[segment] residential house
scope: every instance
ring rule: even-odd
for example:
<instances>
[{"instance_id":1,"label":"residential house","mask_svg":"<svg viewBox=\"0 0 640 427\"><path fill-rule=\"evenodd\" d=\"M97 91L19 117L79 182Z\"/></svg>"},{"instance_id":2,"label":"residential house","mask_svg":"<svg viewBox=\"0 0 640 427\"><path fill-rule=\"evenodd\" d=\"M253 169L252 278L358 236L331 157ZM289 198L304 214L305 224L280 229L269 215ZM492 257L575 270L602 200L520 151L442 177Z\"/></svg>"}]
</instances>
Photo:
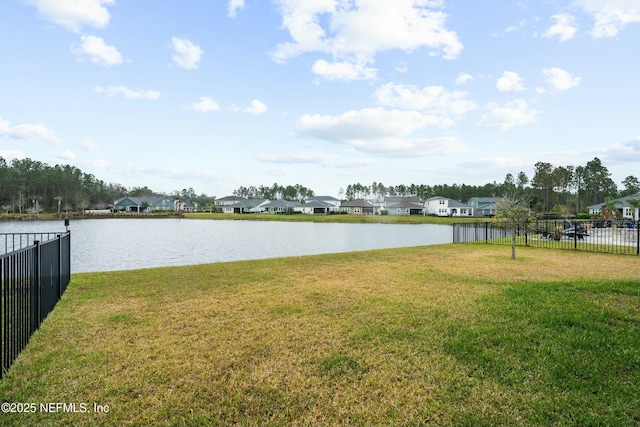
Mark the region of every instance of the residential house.
<instances>
[{"instance_id":1,"label":"residential house","mask_svg":"<svg viewBox=\"0 0 640 427\"><path fill-rule=\"evenodd\" d=\"M339 209L341 204L340 200L334 197L330 196L314 196L307 199L304 203L314 202L318 202L326 204L329 206L329 211L326 213L335 213L339 212Z\"/></svg>"},{"instance_id":2,"label":"residential house","mask_svg":"<svg viewBox=\"0 0 640 427\"><path fill-rule=\"evenodd\" d=\"M283 199L271 201L261 206L264 213L283 214L289 214L294 212L294 209L301 205L301 203L293 201L284 200Z\"/></svg>"},{"instance_id":3,"label":"residential house","mask_svg":"<svg viewBox=\"0 0 640 427\"><path fill-rule=\"evenodd\" d=\"M221 198L215 199L214 203L218 212L224 212L224 207L227 206L233 205L247 199L241 197L235 196L226 196Z\"/></svg>"},{"instance_id":4,"label":"residential house","mask_svg":"<svg viewBox=\"0 0 640 427\"><path fill-rule=\"evenodd\" d=\"M360 215L374 215L378 214L378 209L375 205L368 201L361 199L355 199L357 200L346 201L341 203L340 210L349 214Z\"/></svg>"},{"instance_id":5,"label":"residential house","mask_svg":"<svg viewBox=\"0 0 640 427\"><path fill-rule=\"evenodd\" d=\"M426 214L428 215L456 217L465 216L469 216L473 213L471 207L458 201L440 196L436 196L428 199L425 203Z\"/></svg>"},{"instance_id":6,"label":"residential house","mask_svg":"<svg viewBox=\"0 0 640 427\"><path fill-rule=\"evenodd\" d=\"M425 208L418 197L411 196L409 197L386 197L384 201L384 207L388 214L389 215L425 215Z\"/></svg>"},{"instance_id":7,"label":"residential house","mask_svg":"<svg viewBox=\"0 0 640 427\"><path fill-rule=\"evenodd\" d=\"M152 195L154 196L130 197L126 197L119 199L114 202L114 209L119 211L132 212L142 212L165 211L174 211L176 208L173 197L161 195Z\"/></svg>"},{"instance_id":8,"label":"residential house","mask_svg":"<svg viewBox=\"0 0 640 427\"><path fill-rule=\"evenodd\" d=\"M640 212L636 212L636 209L633 208L627 200L630 199L640 199L640 193L634 194L622 197L612 200L612 201L618 209L619 214L623 219L639 220L638 215ZM601 203L593 205L587 207L588 214L597 215L601 214L601 210L605 205L605 203Z\"/></svg>"},{"instance_id":9,"label":"residential house","mask_svg":"<svg viewBox=\"0 0 640 427\"><path fill-rule=\"evenodd\" d=\"M176 199L174 203L175 203L175 207L174 210L180 212L194 212L196 211L196 207L191 201L187 200L182 200Z\"/></svg>"},{"instance_id":10,"label":"residential house","mask_svg":"<svg viewBox=\"0 0 640 427\"><path fill-rule=\"evenodd\" d=\"M260 213L264 212L263 206L271 202L270 200L266 199L242 199L236 203L222 206L222 212L227 213L243 214L244 213Z\"/></svg>"},{"instance_id":11,"label":"residential house","mask_svg":"<svg viewBox=\"0 0 640 427\"><path fill-rule=\"evenodd\" d=\"M305 202L294 208L294 211L306 214L326 215L332 212L336 212L337 208L333 205L317 200L311 200Z\"/></svg>"},{"instance_id":12,"label":"residential house","mask_svg":"<svg viewBox=\"0 0 640 427\"><path fill-rule=\"evenodd\" d=\"M478 217L486 217L495 216L497 212L497 204L499 199L495 197L471 197L467 203L467 204L471 209L471 215Z\"/></svg>"}]
</instances>

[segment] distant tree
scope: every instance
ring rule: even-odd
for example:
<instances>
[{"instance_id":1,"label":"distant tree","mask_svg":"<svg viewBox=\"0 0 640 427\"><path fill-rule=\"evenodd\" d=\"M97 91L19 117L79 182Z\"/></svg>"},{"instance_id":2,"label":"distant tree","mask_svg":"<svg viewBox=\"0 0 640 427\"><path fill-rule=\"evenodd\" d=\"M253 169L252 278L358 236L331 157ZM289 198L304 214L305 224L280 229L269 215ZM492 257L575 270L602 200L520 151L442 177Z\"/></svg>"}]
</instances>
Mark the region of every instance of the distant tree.
<instances>
[{"instance_id":1,"label":"distant tree","mask_svg":"<svg viewBox=\"0 0 640 427\"><path fill-rule=\"evenodd\" d=\"M511 232L512 238L512 244L511 259L516 259L516 247L518 230L521 228L526 230L532 219L530 211L530 200L521 192L514 192L503 194L502 198L497 203L497 213L494 220Z\"/></svg>"},{"instance_id":2,"label":"distant tree","mask_svg":"<svg viewBox=\"0 0 640 427\"><path fill-rule=\"evenodd\" d=\"M516 183L519 190L523 190L528 183L529 183L529 179L525 173L521 171L521 172L518 173Z\"/></svg>"},{"instance_id":3,"label":"distant tree","mask_svg":"<svg viewBox=\"0 0 640 427\"><path fill-rule=\"evenodd\" d=\"M545 212L549 212L550 202L550 195L553 188L553 164L546 162L537 162L535 165L535 173L531 183L534 189L538 190L543 203L543 208Z\"/></svg>"},{"instance_id":4,"label":"distant tree","mask_svg":"<svg viewBox=\"0 0 640 427\"><path fill-rule=\"evenodd\" d=\"M129 190L127 195L131 197L138 197L151 196L157 194L152 190L150 189L146 186L142 187L134 187L130 190Z\"/></svg>"},{"instance_id":5,"label":"distant tree","mask_svg":"<svg viewBox=\"0 0 640 427\"><path fill-rule=\"evenodd\" d=\"M634 176L627 176L622 182L623 186L625 187L622 195L625 196L635 194L640 192L640 181Z\"/></svg>"},{"instance_id":6,"label":"distant tree","mask_svg":"<svg viewBox=\"0 0 640 427\"><path fill-rule=\"evenodd\" d=\"M610 176L611 175L607 168L604 166L599 158L595 157L593 160L587 163L584 169L585 174L584 179L585 188L588 195L590 204L595 204L603 202L608 197L615 197L617 194L617 188Z\"/></svg>"},{"instance_id":7,"label":"distant tree","mask_svg":"<svg viewBox=\"0 0 640 427\"><path fill-rule=\"evenodd\" d=\"M584 195L584 185L586 173L584 166L577 166L574 170L572 185L576 192L576 210L578 213L582 211L582 199Z\"/></svg>"}]
</instances>

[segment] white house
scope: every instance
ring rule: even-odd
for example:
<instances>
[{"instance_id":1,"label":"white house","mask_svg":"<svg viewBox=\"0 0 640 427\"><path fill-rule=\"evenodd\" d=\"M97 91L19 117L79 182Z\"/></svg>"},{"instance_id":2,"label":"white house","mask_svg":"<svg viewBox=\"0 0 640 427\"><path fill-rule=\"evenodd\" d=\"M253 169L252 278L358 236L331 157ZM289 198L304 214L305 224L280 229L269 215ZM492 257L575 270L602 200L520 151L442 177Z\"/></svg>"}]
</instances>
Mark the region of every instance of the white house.
<instances>
[{"instance_id":1,"label":"white house","mask_svg":"<svg viewBox=\"0 0 640 427\"><path fill-rule=\"evenodd\" d=\"M619 214L625 219L639 220L638 215L640 212L636 212L636 209L632 208L627 199L640 199L640 193L630 195L626 196L615 199L612 201L618 209ZM588 213L593 215L597 215L601 214L601 210L605 205L605 203L601 203L593 205L587 207Z\"/></svg>"},{"instance_id":2,"label":"white house","mask_svg":"<svg viewBox=\"0 0 640 427\"><path fill-rule=\"evenodd\" d=\"M238 202L233 204L227 205L222 205L222 212L227 213L234 213L238 214L247 213L260 213L264 212L264 205L270 203L270 200L266 199L243 199Z\"/></svg>"},{"instance_id":3,"label":"white house","mask_svg":"<svg viewBox=\"0 0 640 427\"><path fill-rule=\"evenodd\" d=\"M456 200L450 199L440 196L436 196L428 199L425 203L426 214L429 215L454 217L467 216L472 216L472 209L471 207Z\"/></svg>"}]
</instances>

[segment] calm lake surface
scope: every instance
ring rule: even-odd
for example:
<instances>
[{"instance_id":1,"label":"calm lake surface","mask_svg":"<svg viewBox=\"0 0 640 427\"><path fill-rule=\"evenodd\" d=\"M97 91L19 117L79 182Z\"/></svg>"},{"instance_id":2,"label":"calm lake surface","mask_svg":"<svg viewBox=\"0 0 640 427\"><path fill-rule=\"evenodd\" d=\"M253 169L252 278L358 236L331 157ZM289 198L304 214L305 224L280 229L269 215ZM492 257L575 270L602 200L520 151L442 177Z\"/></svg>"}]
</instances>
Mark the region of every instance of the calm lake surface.
<instances>
[{"instance_id":1,"label":"calm lake surface","mask_svg":"<svg viewBox=\"0 0 640 427\"><path fill-rule=\"evenodd\" d=\"M452 228L447 225L423 224L418 225L318 223L226 220L153 219L90 219L71 221L71 272L93 272L196 264L329 253L335 253L387 248L420 246L452 242ZM0 233L55 231L65 231L63 221L46 221L22 222L0 222Z\"/></svg>"}]
</instances>

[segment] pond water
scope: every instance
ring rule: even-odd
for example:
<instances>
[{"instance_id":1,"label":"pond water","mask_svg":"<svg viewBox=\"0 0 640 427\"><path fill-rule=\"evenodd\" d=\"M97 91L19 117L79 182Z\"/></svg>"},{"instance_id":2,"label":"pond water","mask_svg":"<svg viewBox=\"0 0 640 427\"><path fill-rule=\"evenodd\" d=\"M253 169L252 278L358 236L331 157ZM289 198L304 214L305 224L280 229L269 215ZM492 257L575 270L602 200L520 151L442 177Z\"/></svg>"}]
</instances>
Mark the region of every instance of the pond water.
<instances>
[{"instance_id":1,"label":"pond water","mask_svg":"<svg viewBox=\"0 0 640 427\"><path fill-rule=\"evenodd\" d=\"M424 224L358 224L225 220L151 219L90 219L71 221L71 268L73 273L120 270L196 264L329 253L335 253L387 248L420 246L452 242L452 228L446 225ZM64 231L63 221L36 221L32 222L0 222L0 233Z\"/></svg>"}]
</instances>

